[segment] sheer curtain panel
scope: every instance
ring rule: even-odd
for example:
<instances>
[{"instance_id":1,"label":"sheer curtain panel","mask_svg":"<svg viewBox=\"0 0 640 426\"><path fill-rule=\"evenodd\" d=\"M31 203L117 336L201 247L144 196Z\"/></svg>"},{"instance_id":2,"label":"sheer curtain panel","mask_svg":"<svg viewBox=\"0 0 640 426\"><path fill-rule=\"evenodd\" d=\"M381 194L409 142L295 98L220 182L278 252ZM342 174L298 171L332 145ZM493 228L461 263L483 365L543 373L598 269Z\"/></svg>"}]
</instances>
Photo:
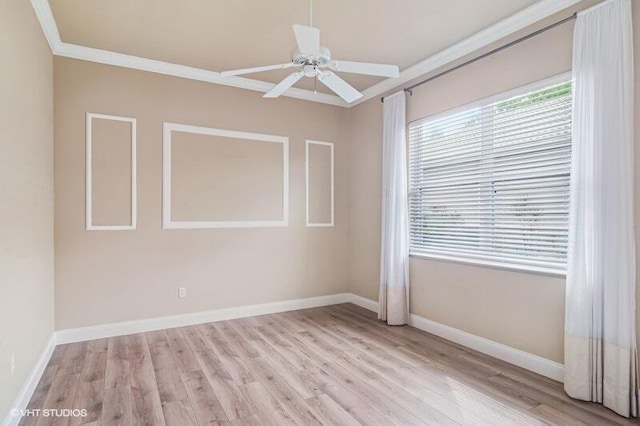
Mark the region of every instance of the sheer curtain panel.
<instances>
[{"instance_id":1,"label":"sheer curtain panel","mask_svg":"<svg viewBox=\"0 0 640 426\"><path fill-rule=\"evenodd\" d=\"M398 325L407 324L409 319L409 246L408 213L407 152L406 147L406 98L404 90L384 99L383 108L383 174L380 284L378 317L390 325Z\"/></svg>"},{"instance_id":2,"label":"sheer curtain panel","mask_svg":"<svg viewBox=\"0 0 640 426\"><path fill-rule=\"evenodd\" d=\"M579 14L575 27L573 60L574 84L573 137L566 303L565 340L565 390L572 397L583 400L599 402L623 416L638 416L638 369L636 337L636 278L633 197L634 172L633 133L634 128L633 105L634 87L631 4L630 0L610 0Z\"/></svg>"}]
</instances>

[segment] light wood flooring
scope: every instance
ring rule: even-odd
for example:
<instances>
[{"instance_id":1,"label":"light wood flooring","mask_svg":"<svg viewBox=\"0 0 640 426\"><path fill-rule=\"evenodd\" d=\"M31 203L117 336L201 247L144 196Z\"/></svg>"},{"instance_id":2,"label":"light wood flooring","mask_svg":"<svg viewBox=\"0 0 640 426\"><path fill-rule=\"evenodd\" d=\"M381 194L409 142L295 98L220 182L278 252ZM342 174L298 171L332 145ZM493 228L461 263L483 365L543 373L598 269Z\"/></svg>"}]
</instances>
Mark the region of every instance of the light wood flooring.
<instances>
[{"instance_id":1,"label":"light wood flooring","mask_svg":"<svg viewBox=\"0 0 640 426\"><path fill-rule=\"evenodd\" d=\"M57 347L28 408L86 408L88 416L66 418L24 417L21 424L167 425L252 424L412 425L433 424L515 425L536 424L578 425L635 424L596 404L574 401L565 395L559 383L410 327L389 327L377 321L374 314L354 305L339 305L70 344Z\"/></svg>"}]
</instances>

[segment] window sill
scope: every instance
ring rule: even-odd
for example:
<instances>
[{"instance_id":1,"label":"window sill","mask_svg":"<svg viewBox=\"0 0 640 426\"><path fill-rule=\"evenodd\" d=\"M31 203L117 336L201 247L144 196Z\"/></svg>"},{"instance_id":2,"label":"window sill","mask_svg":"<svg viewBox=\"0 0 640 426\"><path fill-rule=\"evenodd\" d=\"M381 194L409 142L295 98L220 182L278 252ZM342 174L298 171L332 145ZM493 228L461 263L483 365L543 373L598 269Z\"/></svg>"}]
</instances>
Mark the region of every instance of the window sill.
<instances>
[{"instance_id":1,"label":"window sill","mask_svg":"<svg viewBox=\"0 0 640 426\"><path fill-rule=\"evenodd\" d=\"M516 272L533 274L561 278L566 278L566 271L557 269L538 266L515 264L479 259L434 254L416 253L410 253L410 257L421 259L435 260L469 265Z\"/></svg>"}]
</instances>

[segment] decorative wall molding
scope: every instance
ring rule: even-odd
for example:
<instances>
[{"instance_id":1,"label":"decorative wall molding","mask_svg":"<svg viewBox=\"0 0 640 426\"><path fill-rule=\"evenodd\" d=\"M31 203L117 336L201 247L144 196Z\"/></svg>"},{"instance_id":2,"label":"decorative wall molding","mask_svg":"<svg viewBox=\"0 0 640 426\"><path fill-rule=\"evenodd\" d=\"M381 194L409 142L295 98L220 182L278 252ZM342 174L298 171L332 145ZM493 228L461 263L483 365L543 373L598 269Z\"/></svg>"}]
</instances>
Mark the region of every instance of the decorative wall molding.
<instances>
[{"instance_id":1,"label":"decorative wall molding","mask_svg":"<svg viewBox=\"0 0 640 426\"><path fill-rule=\"evenodd\" d=\"M181 124L164 122L163 127L163 169L162 188L163 198L162 205L163 229L198 229L221 228L245 228L268 227L287 227L289 218L289 137L228 130ZM172 168L171 159L172 131L213 136L251 140L282 144L282 163L283 167L282 174L283 195L282 206L283 215L281 220L253 221L176 221L172 220L171 204L171 172Z\"/></svg>"},{"instance_id":2,"label":"decorative wall molding","mask_svg":"<svg viewBox=\"0 0 640 426\"><path fill-rule=\"evenodd\" d=\"M56 344L56 333L54 332L50 337L44 349L16 398L16 399L9 412L1 424L4 426L17 426L22 418L20 415L21 410L25 410L44 372L51 357Z\"/></svg>"},{"instance_id":3,"label":"decorative wall molding","mask_svg":"<svg viewBox=\"0 0 640 426\"><path fill-rule=\"evenodd\" d=\"M134 118L94 113L86 113L86 160L85 167L86 172L85 197L86 230L135 230L137 219L137 120ZM131 124L131 217L129 225L94 225L92 222L92 152L92 127L93 119L100 119L127 122Z\"/></svg>"},{"instance_id":4,"label":"decorative wall molding","mask_svg":"<svg viewBox=\"0 0 640 426\"><path fill-rule=\"evenodd\" d=\"M333 227L335 220L335 173L334 144L330 142L326 142L310 140L305 140L305 203L306 207L305 222L307 227ZM330 149L330 178L331 182L330 195L331 199L330 214L330 222L326 223L314 223L310 222L309 211L310 194L309 175L309 149L310 145L328 146Z\"/></svg>"},{"instance_id":5,"label":"decorative wall molding","mask_svg":"<svg viewBox=\"0 0 640 426\"><path fill-rule=\"evenodd\" d=\"M488 355L552 379L562 382L564 381L564 368L563 364L484 338L453 327L442 324L411 313L410 320L411 326ZM378 302L353 294L349 294L349 302L378 313Z\"/></svg>"},{"instance_id":6,"label":"decorative wall molding","mask_svg":"<svg viewBox=\"0 0 640 426\"><path fill-rule=\"evenodd\" d=\"M286 91L283 96L344 107L354 106L380 95L407 82L485 47L578 3L581 0L541 0L531 6L445 49L402 71L399 78L388 78L364 90L363 97L349 105L336 95L316 93L310 90L292 88ZM222 78L219 72L212 71L109 51L62 42L48 0L30 0L53 54L70 58L135 69L178 77L252 90L264 93L268 92L275 84L259 80L237 77Z\"/></svg>"}]
</instances>

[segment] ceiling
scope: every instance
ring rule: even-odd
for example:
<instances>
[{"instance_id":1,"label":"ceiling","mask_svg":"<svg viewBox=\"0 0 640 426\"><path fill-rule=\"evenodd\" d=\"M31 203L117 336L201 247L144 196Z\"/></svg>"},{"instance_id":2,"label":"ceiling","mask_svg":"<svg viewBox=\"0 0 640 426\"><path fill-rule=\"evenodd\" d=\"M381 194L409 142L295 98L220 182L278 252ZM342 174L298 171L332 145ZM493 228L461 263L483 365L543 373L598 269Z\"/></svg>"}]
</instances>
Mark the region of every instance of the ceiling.
<instances>
[{"instance_id":1,"label":"ceiling","mask_svg":"<svg viewBox=\"0 0 640 426\"><path fill-rule=\"evenodd\" d=\"M309 24L309 0L129 0L49 0L62 42L75 44L214 71L219 71L288 62L295 43L291 26L296 23ZM439 51L533 4L538 0L314 0L313 5L313 25L321 30L321 42L330 49L334 59L397 64L402 70ZM343 78L361 91L378 82L381 78L342 74ZM276 71L248 76L270 82L278 82L291 71ZM313 89L313 79L304 79L295 86Z\"/></svg>"}]
</instances>

